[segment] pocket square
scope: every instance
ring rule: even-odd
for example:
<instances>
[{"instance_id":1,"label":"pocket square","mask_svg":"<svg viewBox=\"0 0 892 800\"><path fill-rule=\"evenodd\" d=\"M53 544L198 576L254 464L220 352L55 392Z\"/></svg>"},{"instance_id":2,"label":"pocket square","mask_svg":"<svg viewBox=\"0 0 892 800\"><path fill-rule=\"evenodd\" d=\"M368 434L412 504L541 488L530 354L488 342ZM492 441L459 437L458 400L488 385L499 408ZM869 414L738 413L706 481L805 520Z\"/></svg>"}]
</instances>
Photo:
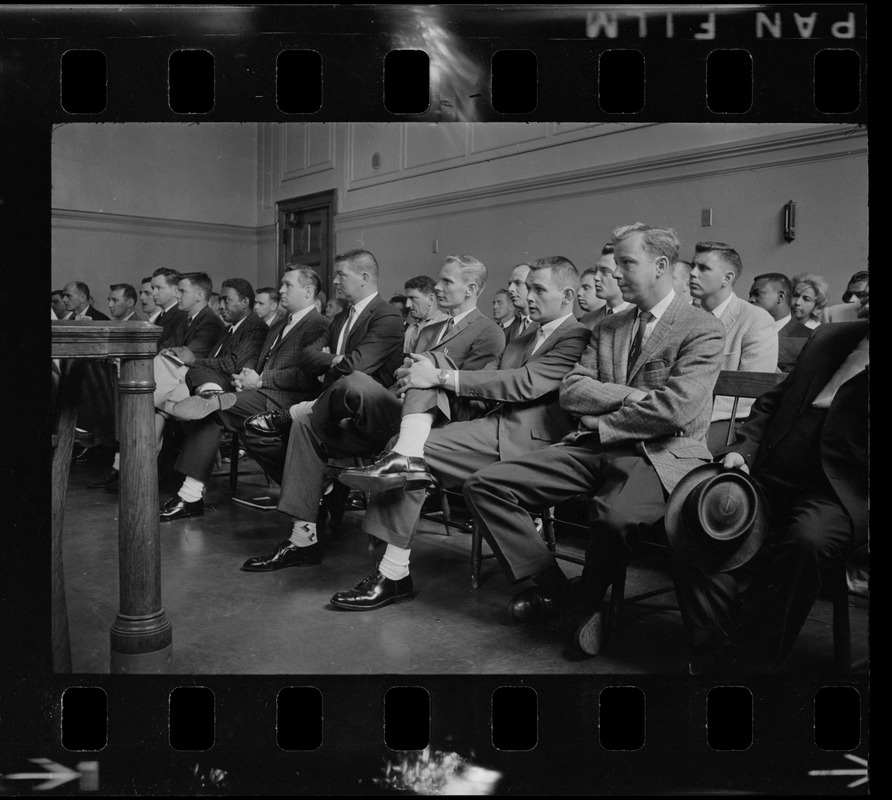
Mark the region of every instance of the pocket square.
<instances>
[{"instance_id":1,"label":"pocket square","mask_svg":"<svg viewBox=\"0 0 892 800\"><path fill-rule=\"evenodd\" d=\"M652 371L660 369L665 369L668 365L664 360L660 359L654 359L656 360L649 361L645 363L644 368L645 371Z\"/></svg>"}]
</instances>

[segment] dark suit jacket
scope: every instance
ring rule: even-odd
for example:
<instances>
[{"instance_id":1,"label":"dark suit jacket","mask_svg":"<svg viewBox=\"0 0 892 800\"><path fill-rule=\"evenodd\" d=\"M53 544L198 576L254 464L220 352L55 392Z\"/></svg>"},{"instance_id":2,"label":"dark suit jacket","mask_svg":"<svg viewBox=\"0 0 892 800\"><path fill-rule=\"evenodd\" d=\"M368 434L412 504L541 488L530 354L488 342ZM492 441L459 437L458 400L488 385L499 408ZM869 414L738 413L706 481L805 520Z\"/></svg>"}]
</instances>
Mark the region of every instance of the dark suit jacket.
<instances>
[{"instance_id":1,"label":"dark suit jacket","mask_svg":"<svg viewBox=\"0 0 892 800\"><path fill-rule=\"evenodd\" d=\"M500 358L484 369L471 371L459 370L458 397L473 401L489 401L493 404L488 413L499 413L498 437L501 460L517 458L558 441L573 428L573 420L559 407L558 392L562 380L577 362L589 341L590 331L572 318L560 325L531 357L529 352L537 336L536 326L507 344Z\"/></svg>"},{"instance_id":2,"label":"dark suit jacket","mask_svg":"<svg viewBox=\"0 0 892 800\"><path fill-rule=\"evenodd\" d=\"M337 365L332 366L340 333L348 319L348 310L341 311L334 319L328 331L304 351L301 360L301 366L310 376L323 376L322 387L326 388L339 378L354 371L364 372L386 388L392 384L395 370L402 362L402 353L404 330L404 320L402 314L378 294L369 303L358 316L348 334L345 346L345 356ZM331 352L321 352L327 347Z\"/></svg>"},{"instance_id":3,"label":"dark suit jacket","mask_svg":"<svg viewBox=\"0 0 892 800\"><path fill-rule=\"evenodd\" d=\"M193 366L205 368L219 373L227 378L245 367L256 369L259 354L270 329L256 314L249 313L239 325L234 333L229 334L229 328L225 329L211 348L207 358L197 358ZM214 354L222 343L222 347L216 357Z\"/></svg>"},{"instance_id":4,"label":"dark suit jacket","mask_svg":"<svg viewBox=\"0 0 892 800\"><path fill-rule=\"evenodd\" d=\"M304 317L279 342L279 334L287 325L287 318L276 321L269 330L257 360L256 371L261 375L262 387L259 391L267 398L266 406L268 410L287 407L295 403L316 398L323 388L318 378L307 373L301 366L302 355L305 349L325 335L330 326L330 320L313 309ZM266 324L260 319L261 324L266 328Z\"/></svg>"},{"instance_id":5,"label":"dark suit jacket","mask_svg":"<svg viewBox=\"0 0 892 800\"><path fill-rule=\"evenodd\" d=\"M778 368L781 372L788 373L792 370L805 343L812 334L812 330L803 325L792 316L790 321L778 332Z\"/></svg>"},{"instance_id":6,"label":"dark suit jacket","mask_svg":"<svg viewBox=\"0 0 892 800\"><path fill-rule=\"evenodd\" d=\"M576 416L595 415L600 417L599 437L603 444L634 444L654 467L666 491L670 492L688 471L713 458L705 443L713 405L712 392L722 364L725 335L724 325L714 316L690 305L686 298L676 295L653 329L631 369L627 371L627 362L637 311L636 306L608 317L592 331L592 339L578 366L565 378L560 392L562 408ZM625 402L635 388L648 395L639 401Z\"/></svg>"},{"instance_id":7,"label":"dark suit jacket","mask_svg":"<svg viewBox=\"0 0 892 800\"><path fill-rule=\"evenodd\" d=\"M186 311L180 310L175 303L172 308L164 312L153 323L163 329L158 341L158 349L161 350L163 346L169 346L164 343L171 338L179 322L186 317Z\"/></svg>"},{"instance_id":8,"label":"dark suit jacket","mask_svg":"<svg viewBox=\"0 0 892 800\"><path fill-rule=\"evenodd\" d=\"M180 346L188 347L197 358L206 358L225 327L225 323L211 310L209 306L205 306L195 317L190 325L186 312L176 323L170 335L167 339L161 342L161 348Z\"/></svg>"},{"instance_id":9,"label":"dark suit jacket","mask_svg":"<svg viewBox=\"0 0 892 800\"><path fill-rule=\"evenodd\" d=\"M504 330L506 343L510 342L519 335L520 327L522 320L521 316L516 315L510 326ZM524 333L528 333L532 328L536 327L536 323L532 322Z\"/></svg>"},{"instance_id":10,"label":"dark suit jacket","mask_svg":"<svg viewBox=\"0 0 892 800\"><path fill-rule=\"evenodd\" d=\"M107 315L99 311L94 307L91 304L87 309L85 316L91 320L100 321L106 321L110 319ZM72 311L63 319L68 320L75 320L75 312Z\"/></svg>"},{"instance_id":11,"label":"dark suit jacket","mask_svg":"<svg viewBox=\"0 0 892 800\"><path fill-rule=\"evenodd\" d=\"M426 354L439 369L450 369L477 370L489 365L500 357L505 348L504 330L496 323L482 314L476 307L458 322L441 341L437 342L438 337L448 323L448 319L421 330L414 352ZM435 406L449 419L455 419L452 413L450 399L451 393L434 389L430 390L412 390L406 394L402 414L421 413L431 410Z\"/></svg>"},{"instance_id":12,"label":"dark suit jacket","mask_svg":"<svg viewBox=\"0 0 892 800\"><path fill-rule=\"evenodd\" d=\"M856 346L868 332L866 320L819 326L810 337L790 375L778 386L761 396L753 406L749 419L738 431L738 441L724 452L734 451L744 456L754 475L758 475L760 464L787 434L794 428L802 410L807 409ZM825 475L854 522L856 538L866 538L868 519L868 371L864 370L841 386L828 410L821 433L821 461Z\"/></svg>"}]
</instances>

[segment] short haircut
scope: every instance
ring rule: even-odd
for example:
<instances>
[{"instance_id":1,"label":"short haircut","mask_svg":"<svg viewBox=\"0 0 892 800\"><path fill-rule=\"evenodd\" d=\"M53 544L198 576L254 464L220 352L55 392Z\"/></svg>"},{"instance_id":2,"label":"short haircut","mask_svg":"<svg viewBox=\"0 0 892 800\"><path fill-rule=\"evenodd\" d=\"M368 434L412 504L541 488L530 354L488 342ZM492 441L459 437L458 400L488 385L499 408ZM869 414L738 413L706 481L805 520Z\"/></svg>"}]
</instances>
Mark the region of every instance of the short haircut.
<instances>
[{"instance_id":1,"label":"short haircut","mask_svg":"<svg viewBox=\"0 0 892 800\"><path fill-rule=\"evenodd\" d=\"M168 286L176 286L181 278L181 274L176 270L166 267L162 267L155 270L152 274L152 278L162 276L165 280Z\"/></svg>"},{"instance_id":2,"label":"short haircut","mask_svg":"<svg viewBox=\"0 0 892 800\"><path fill-rule=\"evenodd\" d=\"M598 268L594 267L589 267L582 272L580 276L580 281L587 275L596 276L599 272Z\"/></svg>"},{"instance_id":3,"label":"short haircut","mask_svg":"<svg viewBox=\"0 0 892 800\"><path fill-rule=\"evenodd\" d=\"M312 285L313 293L313 298L317 297L322 290L322 282L320 276L314 269L308 267L294 266L290 268L286 267L285 272L293 271L297 273L299 284L305 288Z\"/></svg>"},{"instance_id":4,"label":"short haircut","mask_svg":"<svg viewBox=\"0 0 892 800\"><path fill-rule=\"evenodd\" d=\"M792 278L791 282L795 290L802 284L809 286L815 294L816 299L814 308L810 316L816 318L816 313L826 307L829 301L829 283L821 276L809 273L799 273Z\"/></svg>"},{"instance_id":5,"label":"short haircut","mask_svg":"<svg viewBox=\"0 0 892 800\"><path fill-rule=\"evenodd\" d=\"M602 247L601 251L601 255L612 255L615 251L615 246L612 242L608 242Z\"/></svg>"},{"instance_id":6,"label":"short haircut","mask_svg":"<svg viewBox=\"0 0 892 800\"><path fill-rule=\"evenodd\" d=\"M580 276L576 267L568 258L561 256L551 256L537 259L531 267L531 272L547 269L551 270L552 281L557 288L569 287L578 292L580 281Z\"/></svg>"},{"instance_id":7,"label":"short haircut","mask_svg":"<svg viewBox=\"0 0 892 800\"><path fill-rule=\"evenodd\" d=\"M612 243L614 247L620 242L636 234L642 234L643 249L653 258L666 257L670 265L674 265L678 258L680 244L675 229L649 225L637 222L631 225L617 227L612 234Z\"/></svg>"},{"instance_id":8,"label":"short haircut","mask_svg":"<svg viewBox=\"0 0 892 800\"><path fill-rule=\"evenodd\" d=\"M180 280L188 280L194 286L201 289L204 293L205 300L209 300L210 296L213 291L213 285L209 276L203 272L191 272L180 275Z\"/></svg>"},{"instance_id":9,"label":"short haircut","mask_svg":"<svg viewBox=\"0 0 892 800\"><path fill-rule=\"evenodd\" d=\"M788 299L792 296L793 287L789 278L785 274L773 272L759 275L754 278L754 284L762 280L766 281L777 291L781 290L785 292Z\"/></svg>"},{"instance_id":10,"label":"short haircut","mask_svg":"<svg viewBox=\"0 0 892 800\"><path fill-rule=\"evenodd\" d=\"M123 290L123 294L124 298L133 300L134 304L137 302L138 296L136 290L132 285L124 283L110 285L109 289L113 292L120 290Z\"/></svg>"},{"instance_id":11,"label":"short haircut","mask_svg":"<svg viewBox=\"0 0 892 800\"><path fill-rule=\"evenodd\" d=\"M719 254L722 259L734 272L734 277L732 281L732 286L736 281L742 272L743 268L742 260L739 254L729 245L719 242L698 242L695 246L695 253L699 253L714 252Z\"/></svg>"},{"instance_id":12,"label":"short haircut","mask_svg":"<svg viewBox=\"0 0 892 800\"><path fill-rule=\"evenodd\" d=\"M342 262L348 262L352 271L359 273L365 271L373 278L377 278L379 273L379 269L377 261L372 253L363 249L352 249L335 256L335 263Z\"/></svg>"},{"instance_id":13,"label":"short haircut","mask_svg":"<svg viewBox=\"0 0 892 800\"><path fill-rule=\"evenodd\" d=\"M448 255L444 260L444 264L451 262L459 263L461 273L466 282L476 284L478 288L478 295L482 293L485 287L488 276L487 268L481 261L472 255L460 254Z\"/></svg>"},{"instance_id":14,"label":"short haircut","mask_svg":"<svg viewBox=\"0 0 892 800\"><path fill-rule=\"evenodd\" d=\"M223 281L221 285L221 292L231 288L235 290L240 300L248 299L249 303L249 308L253 310L255 299L255 294L252 286L247 280L240 278L230 278Z\"/></svg>"},{"instance_id":15,"label":"short haircut","mask_svg":"<svg viewBox=\"0 0 892 800\"><path fill-rule=\"evenodd\" d=\"M500 288L495 291L494 296L494 297L498 297L500 295L510 296L508 290L504 288Z\"/></svg>"},{"instance_id":16,"label":"short haircut","mask_svg":"<svg viewBox=\"0 0 892 800\"><path fill-rule=\"evenodd\" d=\"M278 303L280 296L279 291L272 287L263 287L256 290L256 295L263 293L267 294L271 301Z\"/></svg>"},{"instance_id":17,"label":"short haircut","mask_svg":"<svg viewBox=\"0 0 892 800\"><path fill-rule=\"evenodd\" d=\"M852 275L847 284L847 288L843 294L842 298L845 303L849 302L853 294L848 288L852 283L869 282L869 273L866 271L858 271Z\"/></svg>"},{"instance_id":18,"label":"short haircut","mask_svg":"<svg viewBox=\"0 0 892 800\"><path fill-rule=\"evenodd\" d=\"M407 299L406 295L400 294L395 294L390 298L389 303L399 303L404 305Z\"/></svg>"},{"instance_id":19,"label":"short haircut","mask_svg":"<svg viewBox=\"0 0 892 800\"><path fill-rule=\"evenodd\" d=\"M430 277L426 275L420 275L409 279L404 283L404 291L416 290L426 295L431 295L435 294L435 281Z\"/></svg>"},{"instance_id":20,"label":"short haircut","mask_svg":"<svg viewBox=\"0 0 892 800\"><path fill-rule=\"evenodd\" d=\"M73 281L66 285L72 285L75 287L76 291L85 296L89 300L91 299L91 295L89 287L87 284L81 281Z\"/></svg>"},{"instance_id":21,"label":"short haircut","mask_svg":"<svg viewBox=\"0 0 892 800\"><path fill-rule=\"evenodd\" d=\"M61 289L56 289L58 290L53 290L51 293L51 298L57 295L62 296L65 290Z\"/></svg>"},{"instance_id":22,"label":"short haircut","mask_svg":"<svg viewBox=\"0 0 892 800\"><path fill-rule=\"evenodd\" d=\"M149 276L144 278L143 278L140 283L140 287L141 286L147 283L151 283L152 277L153 276Z\"/></svg>"}]
</instances>

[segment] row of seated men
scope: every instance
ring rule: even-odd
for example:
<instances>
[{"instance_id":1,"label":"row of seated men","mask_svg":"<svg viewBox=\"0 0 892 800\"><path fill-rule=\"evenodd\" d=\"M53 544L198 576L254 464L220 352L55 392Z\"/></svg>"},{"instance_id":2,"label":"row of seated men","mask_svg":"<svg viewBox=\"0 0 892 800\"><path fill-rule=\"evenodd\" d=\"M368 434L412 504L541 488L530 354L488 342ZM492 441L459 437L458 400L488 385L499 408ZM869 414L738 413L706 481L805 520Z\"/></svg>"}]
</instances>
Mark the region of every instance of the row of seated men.
<instances>
[{"instance_id":1,"label":"row of seated men","mask_svg":"<svg viewBox=\"0 0 892 800\"><path fill-rule=\"evenodd\" d=\"M161 519L170 522L204 513L203 497L224 429L246 434L245 446L282 489L278 509L292 518L289 536L272 552L247 559L241 569L255 573L321 563L317 525L329 461L353 457L373 460L369 466L344 469L338 480L371 495L361 528L387 545L373 573L330 598L338 610L373 611L415 596L409 564L415 528L429 487L461 490L473 517L511 582L533 580L509 604L508 614L520 623L568 614L576 646L592 656L600 650L603 597L646 539L657 535L671 495L692 471L717 459L722 469L752 472L767 501L771 541L790 543L767 558L742 601L734 575L674 549L673 573L693 669L701 673L733 668L776 669L790 650L818 594L822 563L867 540L867 292L860 302L860 321L823 326L811 335L788 379L756 402L734 445L714 454L706 444L710 424L722 410L711 394L721 369L775 370L779 342L773 314L733 294L743 266L738 253L723 243L698 243L687 284L696 306L678 281L679 243L674 230L638 223L618 228L593 280L597 289L612 280L622 296L586 326L573 316L581 278L571 261L556 255L514 268L507 287L516 315L510 332L476 308L487 279L486 267L472 256L448 256L433 290L441 320L422 322L423 279L406 283L413 324L377 294L379 264L369 251L355 250L336 256L334 284L348 306L331 321L313 309L321 280L310 268L287 270L280 291L288 316L268 330L253 366L231 371L190 360L189 344L164 346L156 360L156 416L187 420L187 435L175 468L185 476L181 488L160 508ZM589 496L589 545L580 581L569 581L537 531L531 513L581 495ZM180 295L202 298L201 277L182 277ZM242 321L217 338L217 356L241 332Z\"/></svg>"}]
</instances>

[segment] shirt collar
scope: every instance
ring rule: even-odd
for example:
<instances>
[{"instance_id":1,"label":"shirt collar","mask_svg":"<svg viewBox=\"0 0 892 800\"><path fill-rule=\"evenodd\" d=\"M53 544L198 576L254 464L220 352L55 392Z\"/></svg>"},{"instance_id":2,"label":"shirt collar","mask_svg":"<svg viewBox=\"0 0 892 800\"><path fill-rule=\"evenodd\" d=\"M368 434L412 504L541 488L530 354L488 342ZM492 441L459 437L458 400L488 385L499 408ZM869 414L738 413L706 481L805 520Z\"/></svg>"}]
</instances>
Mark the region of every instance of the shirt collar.
<instances>
[{"instance_id":1,"label":"shirt collar","mask_svg":"<svg viewBox=\"0 0 892 800\"><path fill-rule=\"evenodd\" d=\"M616 306L610 309L611 313L616 314L620 313L624 311L631 306L631 303L623 301Z\"/></svg>"},{"instance_id":2,"label":"shirt collar","mask_svg":"<svg viewBox=\"0 0 892 800\"><path fill-rule=\"evenodd\" d=\"M545 339L549 336L561 325L568 319L573 318L573 314L568 314L566 315L539 326L540 338Z\"/></svg>"},{"instance_id":3,"label":"shirt collar","mask_svg":"<svg viewBox=\"0 0 892 800\"><path fill-rule=\"evenodd\" d=\"M469 314L474 311L476 307L450 318L453 320L453 325L456 325ZM449 315L444 315L447 320L451 317Z\"/></svg>"},{"instance_id":4,"label":"shirt collar","mask_svg":"<svg viewBox=\"0 0 892 800\"><path fill-rule=\"evenodd\" d=\"M720 319L730 304L733 298L735 298L735 294L732 292L727 298L714 309L710 312L716 317Z\"/></svg>"},{"instance_id":5,"label":"shirt collar","mask_svg":"<svg viewBox=\"0 0 892 800\"><path fill-rule=\"evenodd\" d=\"M241 318L237 323L233 324L231 324L229 330L233 333L242 323L247 318L247 314L246 316Z\"/></svg>"},{"instance_id":6,"label":"shirt collar","mask_svg":"<svg viewBox=\"0 0 892 800\"><path fill-rule=\"evenodd\" d=\"M792 319L792 315L788 313L788 315L782 318L775 321L775 331L778 332L784 328Z\"/></svg>"},{"instance_id":7,"label":"shirt collar","mask_svg":"<svg viewBox=\"0 0 892 800\"><path fill-rule=\"evenodd\" d=\"M74 319L81 319L87 317L87 313L90 309L91 305L88 305L79 313L75 315Z\"/></svg>"},{"instance_id":8,"label":"shirt collar","mask_svg":"<svg viewBox=\"0 0 892 800\"><path fill-rule=\"evenodd\" d=\"M150 323L154 323L161 314L164 313L164 309L160 308L161 307L156 307L155 311L150 314L148 320Z\"/></svg>"},{"instance_id":9,"label":"shirt collar","mask_svg":"<svg viewBox=\"0 0 892 800\"><path fill-rule=\"evenodd\" d=\"M169 305L163 308L163 312L165 313L169 311L177 305L177 301L173 300Z\"/></svg>"},{"instance_id":10,"label":"shirt collar","mask_svg":"<svg viewBox=\"0 0 892 800\"><path fill-rule=\"evenodd\" d=\"M670 292L651 309L650 312L654 319L653 321L659 321L659 320L665 312L675 297L674 289L670 289Z\"/></svg>"},{"instance_id":11,"label":"shirt collar","mask_svg":"<svg viewBox=\"0 0 892 800\"><path fill-rule=\"evenodd\" d=\"M292 326L298 322L306 316L314 309L314 305L310 305L300 311L294 313L291 317L290 322L286 322L286 328Z\"/></svg>"},{"instance_id":12,"label":"shirt collar","mask_svg":"<svg viewBox=\"0 0 892 800\"><path fill-rule=\"evenodd\" d=\"M127 321L131 319L134 315L135 314L135 310L130 312L127 315L121 319L121 321Z\"/></svg>"},{"instance_id":13,"label":"shirt collar","mask_svg":"<svg viewBox=\"0 0 892 800\"><path fill-rule=\"evenodd\" d=\"M375 292L363 299L354 303L352 307L355 311L355 318L369 305L373 298L377 297L378 293Z\"/></svg>"}]
</instances>

